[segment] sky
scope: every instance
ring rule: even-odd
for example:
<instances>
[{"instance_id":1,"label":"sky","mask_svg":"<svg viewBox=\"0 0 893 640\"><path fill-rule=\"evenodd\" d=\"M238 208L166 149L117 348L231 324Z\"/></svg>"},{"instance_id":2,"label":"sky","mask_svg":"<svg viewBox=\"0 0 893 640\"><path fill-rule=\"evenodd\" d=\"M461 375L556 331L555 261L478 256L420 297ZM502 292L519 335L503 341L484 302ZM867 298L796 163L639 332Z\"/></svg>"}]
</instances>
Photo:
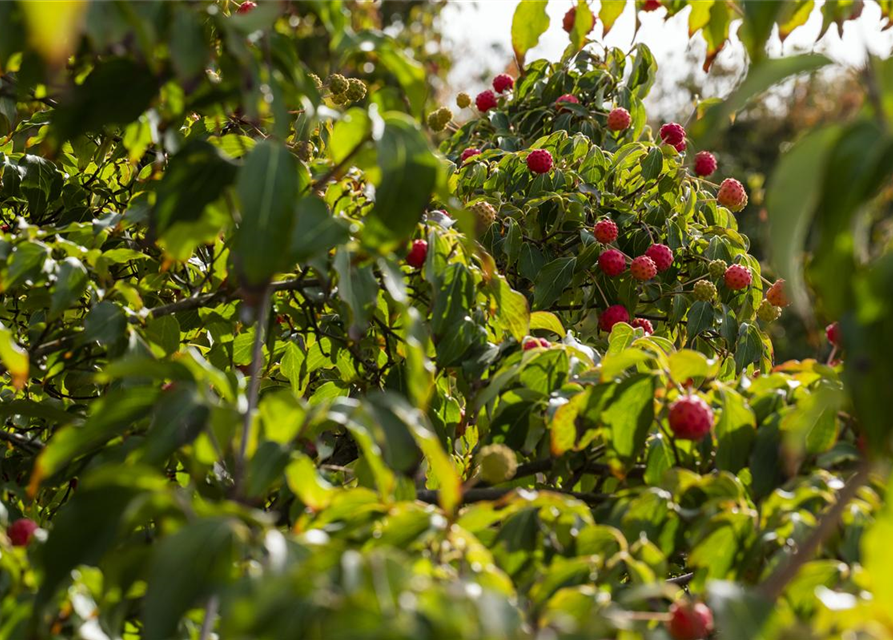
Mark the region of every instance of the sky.
<instances>
[{"instance_id":1,"label":"sky","mask_svg":"<svg viewBox=\"0 0 893 640\"><path fill-rule=\"evenodd\" d=\"M479 91L484 87L478 76L501 72L511 57L510 27L514 10L519 0L455 0L443 11L444 32L458 55L449 81L454 90ZM664 89L690 74L710 90L712 96L722 97L734 87L734 78L710 76L689 61L693 53L702 62L706 46L700 34L689 40L687 30L689 8L664 23L665 10L640 14L641 29L636 34L634 9L630 5L614 25L607 38L602 39L602 25L598 23L591 37L607 46L628 50L635 43L645 43L652 51L659 65L659 82ZM769 44L769 53L774 56L813 51L823 52L842 65L857 67L866 60L866 51L885 57L893 50L893 28L883 33L879 7L873 2L866 2L862 17L845 24L842 38L838 35L836 26L832 26L819 43L814 43L821 27L820 6L824 3L819 0L810 20L787 38L783 45L775 35ZM561 18L576 0L551 0L547 8L552 22L538 46L527 55L527 61L542 57L557 60L568 43L568 37L561 27ZM735 35L718 57L717 65L743 70L746 59L744 49ZM687 104L674 100L672 91L662 91L657 88L648 107L669 115L687 108ZM737 29L737 23L732 23L732 33ZM597 1L592 8L597 12Z\"/></svg>"}]
</instances>

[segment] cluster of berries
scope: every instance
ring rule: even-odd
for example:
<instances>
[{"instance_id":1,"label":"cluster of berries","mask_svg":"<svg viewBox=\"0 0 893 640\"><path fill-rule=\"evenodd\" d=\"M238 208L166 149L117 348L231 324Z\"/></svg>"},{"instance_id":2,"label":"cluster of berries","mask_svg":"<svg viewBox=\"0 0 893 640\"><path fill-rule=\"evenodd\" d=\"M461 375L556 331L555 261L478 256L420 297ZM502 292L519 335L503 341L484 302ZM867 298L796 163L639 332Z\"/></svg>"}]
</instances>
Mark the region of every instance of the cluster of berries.
<instances>
[{"instance_id":1,"label":"cluster of berries","mask_svg":"<svg viewBox=\"0 0 893 640\"><path fill-rule=\"evenodd\" d=\"M443 131L452 119L453 115L452 111L446 107L441 107L427 115L427 123L430 129L437 132Z\"/></svg>"},{"instance_id":2,"label":"cluster of berries","mask_svg":"<svg viewBox=\"0 0 893 640\"><path fill-rule=\"evenodd\" d=\"M354 78L346 78L340 74L332 74L326 79L326 84L331 92L331 98L334 103L338 105L344 105L359 101L365 98L367 90L365 83L358 79Z\"/></svg>"}]
</instances>

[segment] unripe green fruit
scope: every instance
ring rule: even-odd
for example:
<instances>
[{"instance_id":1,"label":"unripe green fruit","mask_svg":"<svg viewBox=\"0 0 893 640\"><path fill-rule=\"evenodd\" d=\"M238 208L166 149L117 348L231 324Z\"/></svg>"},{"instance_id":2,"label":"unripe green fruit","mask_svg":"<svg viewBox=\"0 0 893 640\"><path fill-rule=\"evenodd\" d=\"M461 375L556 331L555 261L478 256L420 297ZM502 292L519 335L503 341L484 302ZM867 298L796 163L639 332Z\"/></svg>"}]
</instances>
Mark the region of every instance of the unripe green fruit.
<instances>
[{"instance_id":1,"label":"unripe green fruit","mask_svg":"<svg viewBox=\"0 0 893 640\"><path fill-rule=\"evenodd\" d=\"M781 308L774 306L767 300L763 300L758 308L757 313L758 318L764 322L769 323L777 319L781 314Z\"/></svg>"},{"instance_id":2,"label":"unripe green fruit","mask_svg":"<svg viewBox=\"0 0 893 640\"><path fill-rule=\"evenodd\" d=\"M695 283L693 292L695 299L700 301L709 302L715 299L717 292L716 286L711 282L707 280L700 280Z\"/></svg>"},{"instance_id":3,"label":"unripe green fruit","mask_svg":"<svg viewBox=\"0 0 893 640\"><path fill-rule=\"evenodd\" d=\"M478 457L480 478L485 482L492 485L498 484L511 479L515 475L517 468L517 460L513 450L503 444L493 444L483 447L480 451Z\"/></svg>"},{"instance_id":4,"label":"unripe green fruit","mask_svg":"<svg viewBox=\"0 0 893 640\"><path fill-rule=\"evenodd\" d=\"M346 92L344 93L333 94L330 99L337 105L341 105L348 104L349 100Z\"/></svg>"},{"instance_id":5,"label":"unripe green fruit","mask_svg":"<svg viewBox=\"0 0 893 640\"><path fill-rule=\"evenodd\" d=\"M345 93L348 90L349 86L348 80L342 75L338 74L331 74L327 79L326 83L332 93L336 95Z\"/></svg>"},{"instance_id":6,"label":"unripe green fruit","mask_svg":"<svg viewBox=\"0 0 893 640\"><path fill-rule=\"evenodd\" d=\"M441 107L428 115L427 120L428 126L434 131L441 131L445 129L447 125L452 119L453 114L452 114L451 110L446 107Z\"/></svg>"},{"instance_id":7,"label":"unripe green fruit","mask_svg":"<svg viewBox=\"0 0 893 640\"><path fill-rule=\"evenodd\" d=\"M717 279L723 276L728 267L727 263L723 260L714 260L709 263L708 270L709 273L712 278Z\"/></svg>"},{"instance_id":8,"label":"unripe green fruit","mask_svg":"<svg viewBox=\"0 0 893 640\"><path fill-rule=\"evenodd\" d=\"M305 141L301 141L296 143L294 148L297 155L302 161L307 162L311 159L313 152L313 145L309 142Z\"/></svg>"},{"instance_id":9,"label":"unripe green fruit","mask_svg":"<svg viewBox=\"0 0 893 640\"><path fill-rule=\"evenodd\" d=\"M460 92L457 96L456 101L457 106L461 109L468 108L471 104L471 98L468 94L464 92Z\"/></svg>"},{"instance_id":10,"label":"unripe green fruit","mask_svg":"<svg viewBox=\"0 0 893 640\"><path fill-rule=\"evenodd\" d=\"M479 234L485 231L495 222L496 216L496 209L489 203L485 201L480 201L471 206L470 209L474 214L476 219L476 228Z\"/></svg>"},{"instance_id":11,"label":"unripe green fruit","mask_svg":"<svg viewBox=\"0 0 893 640\"><path fill-rule=\"evenodd\" d=\"M323 84L321 79L318 75L311 73L310 72L309 77L317 89L323 88L322 87L322 83Z\"/></svg>"},{"instance_id":12,"label":"unripe green fruit","mask_svg":"<svg viewBox=\"0 0 893 640\"><path fill-rule=\"evenodd\" d=\"M367 91L366 85L361 80L354 78L350 78L348 81L348 87L345 93L349 102L357 102L365 98Z\"/></svg>"}]
</instances>

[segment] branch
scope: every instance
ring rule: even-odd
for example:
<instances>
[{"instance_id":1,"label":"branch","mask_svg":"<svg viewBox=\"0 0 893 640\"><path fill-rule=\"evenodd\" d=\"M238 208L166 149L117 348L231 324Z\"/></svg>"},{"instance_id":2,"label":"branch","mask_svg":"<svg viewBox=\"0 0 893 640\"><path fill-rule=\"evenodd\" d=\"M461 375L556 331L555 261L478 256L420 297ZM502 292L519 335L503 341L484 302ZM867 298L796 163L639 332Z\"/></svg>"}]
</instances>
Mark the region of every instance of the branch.
<instances>
[{"instance_id":1,"label":"branch","mask_svg":"<svg viewBox=\"0 0 893 640\"><path fill-rule=\"evenodd\" d=\"M475 488L464 491L462 504L498 500L518 490L520 488ZM577 499L590 505L600 505L612 497L608 494L576 492L554 489L533 489L529 491L541 491L561 494ZM438 504L438 490L418 490L417 495L417 500L431 504Z\"/></svg>"},{"instance_id":2,"label":"branch","mask_svg":"<svg viewBox=\"0 0 893 640\"><path fill-rule=\"evenodd\" d=\"M41 451L44 446L41 441L28 438L17 433L0 430L0 440L8 442L14 446L21 449L26 452L35 455Z\"/></svg>"}]
</instances>

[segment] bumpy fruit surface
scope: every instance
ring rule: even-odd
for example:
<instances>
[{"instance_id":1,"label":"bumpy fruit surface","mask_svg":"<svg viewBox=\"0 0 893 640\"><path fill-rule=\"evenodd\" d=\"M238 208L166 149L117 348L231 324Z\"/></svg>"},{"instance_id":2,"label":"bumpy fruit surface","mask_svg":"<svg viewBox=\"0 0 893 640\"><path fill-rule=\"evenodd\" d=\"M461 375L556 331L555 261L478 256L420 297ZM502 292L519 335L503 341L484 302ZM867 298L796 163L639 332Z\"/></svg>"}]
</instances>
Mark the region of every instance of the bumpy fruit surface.
<instances>
[{"instance_id":1,"label":"bumpy fruit surface","mask_svg":"<svg viewBox=\"0 0 893 640\"><path fill-rule=\"evenodd\" d=\"M482 448L478 455L480 478L488 484L498 484L511 479L515 475L517 468L517 460L513 450L503 444L492 444Z\"/></svg>"},{"instance_id":2,"label":"bumpy fruit surface","mask_svg":"<svg viewBox=\"0 0 893 640\"><path fill-rule=\"evenodd\" d=\"M609 277L614 277L623 273L626 269L626 260L622 253L614 249L610 249L601 253L598 259L599 268Z\"/></svg>"},{"instance_id":3,"label":"bumpy fruit surface","mask_svg":"<svg viewBox=\"0 0 893 640\"><path fill-rule=\"evenodd\" d=\"M694 167L696 175L703 177L711 176L717 169L717 162L715 157L710 152L702 151L696 154L694 162Z\"/></svg>"},{"instance_id":4,"label":"bumpy fruit surface","mask_svg":"<svg viewBox=\"0 0 893 640\"><path fill-rule=\"evenodd\" d=\"M829 342L833 345L837 347L841 347L841 340L839 325L838 321L830 324L826 328L826 336Z\"/></svg>"},{"instance_id":5,"label":"bumpy fruit surface","mask_svg":"<svg viewBox=\"0 0 893 640\"><path fill-rule=\"evenodd\" d=\"M703 399L697 396L692 395L682 397L671 405L668 418L671 430L676 438L697 441L702 439L711 430L713 423L713 411Z\"/></svg>"},{"instance_id":6,"label":"bumpy fruit surface","mask_svg":"<svg viewBox=\"0 0 893 640\"><path fill-rule=\"evenodd\" d=\"M427 118L428 127L435 131L440 131L444 130L453 117L452 111L446 107L440 107L440 108L430 113Z\"/></svg>"},{"instance_id":7,"label":"bumpy fruit surface","mask_svg":"<svg viewBox=\"0 0 893 640\"><path fill-rule=\"evenodd\" d=\"M350 78L348 81L348 88L345 93L349 102L357 102L365 98L367 92L367 88L364 82L355 78Z\"/></svg>"},{"instance_id":8,"label":"bumpy fruit surface","mask_svg":"<svg viewBox=\"0 0 893 640\"><path fill-rule=\"evenodd\" d=\"M245 14L251 11L256 8L257 4L251 0L245 0L239 7L237 10L237 14Z\"/></svg>"},{"instance_id":9,"label":"bumpy fruit surface","mask_svg":"<svg viewBox=\"0 0 893 640\"><path fill-rule=\"evenodd\" d=\"M495 94L490 90L485 90L478 94L475 99L475 104L478 110L482 112L486 112L497 106L497 100Z\"/></svg>"},{"instance_id":10,"label":"bumpy fruit surface","mask_svg":"<svg viewBox=\"0 0 893 640\"><path fill-rule=\"evenodd\" d=\"M661 0L645 0L643 5L642 10L646 12L652 12L658 9L662 6Z\"/></svg>"},{"instance_id":11,"label":"bumpy fruit surface","mask_svg":"<svg viewBox=\"0 0 893 640\"><path fill-rule=\"evenodd\" d=\"M734 212L739 212L747 205L748 199L746 192L742 184L738 180L731 178L727 178L721 184L717 194L717 202L723 206Z\"/></svg>"},{"instance_id":12,"label":"bumpy fruit surface","mask_svg":"<svg viewBox=\"0 0 893 640\"><path fill-rule=\"evenodd\" d=\"M662 126L659 131L660 136L663 142L671 146L677 147L684 144L686 132L682 125L675 123L669 123Z\"/></svg>"},{"instance_id":13,"label":"bumpy fruit surface","mask_svg":"<svg viewBox=\"0 0 893 640\"><path fill-rule=\"evenodd\" d=\"M667 624L667 629L671 637L675 640L702 640L708 637L713 631L714 626L712 613L705 603L675 603L669 608L670 618Z\"/></svg>"},{"instance_id":14,"label":"bumpy fruit surface","mask_svg":"<svg viewBox=\"0 0 893 640\"><path fill-rule=\"evenodd\" d=\"M476 227L479 233L485 231L495 222L496 216L496 209L489 203L484 201L480 201L471 206L470 209L475 216L476 220Z\"/></svg>"},{"instance_id":15,"label":"bumpy fruit surface","mask_svg":"<svg viewBox=\"0 0 893 640\"><path fill-rule=\"evenodd\" d=\"M608 244L616 240L618 233L618 228L615 222L609 219L602 219L597 222L594 227L594 235L598 241L604 244Z\"/></svg>"},{"instance_id":16,"label":"bumpy fruit surface","mask_svg":"<svg viewBox=\"0 0 893 640\"><path fill-rule=\"evenodd\" d=\"M28 545L34 533L39 527L34 521L27 518L22 518L12 523L7 530L7 535L13 546L23 547Z\"/></svg>"},{"instance_id":17,"label":"bumpy fruit surface","mask_svg":"<svg viewBox=\"0 0 893 640\"><path fill-rule=\"evenodd\" d=\"M658 272L663 272L667 270L672 266L674 257L673 252L667 245L657 243L652 245L646 250L645 255L652 259L656 266Z\"/></svg>"},{"instance_id":18,"label":"bumpy fruit surface","mask_svg":"<svg viewBox=\"0 0 893 640\"><path fill-rule=\"evenodd\" d=\"M710 302L714 300L717 294L716 286L711 282L707 280L698 280L694 286L693 293L696 300L707 302Z\"/></svg>"},{"instance_id":19,"label":"bumpy fruit surface","mask_svg":"<svg viewBox=\"0 0 893 640\"><path fill-rule=\"evenodd\" d=\"M407 264L414 268L418 268L422 267L426 260L428 248L428 243L424 240L418 239L413 241L411 248L406 258Z\"/></svg>"},{"instance_id":20,"label":"bumpy fruit surface","mask_svg":"<svg viewBox=\"0 0 893 640\"><path fill-rule=\"evenodd\" d=\"M708 266L708 272L712 278L717 279L723 276L728 267L727 263L724 260L718 259L710 262Z\"/></svg>"},{"instance_id":21,"label":"bumpy fruit surface","mask_svg":"<svg viewBox=\"0 0 893 640\"><path fill-rule=\"evenodd\" d=\"M514 85L514 78L507 74L499 74L493 79L492 85L495 91L499 93L503 93L508 90L512 89Z\"/></svg>"},{"instance_id":22,"label":"bumpy fruit surface","mask_svg":"<svg viewBox=\"0 0 893 640\"><path fill-rule=\"evenodd\" d=\"M317 75L313 73L309 73L308 76L313 83L316 88L318 89L322 88L322 82L321 78Z\"/></svg>"},{"instance_id":23,"label":"bumpy fruit surface","mask_svg":"<svg viewBox=\"0 0 893 640\"><path fill-rule=\"evenodd\" d=\"M602 331L610 332L614 325L621 322L628 323L630 318L628 312L624 306L620 305L614 305L607 308L599 317L599 326Z\"/></svg>"},{"instance_id":24,"label":"bumpy fruit surface","mask_svg":"<svg viewBox=\"0 0 893 640\"><path fill-rule=\"evenodd\" d=\"M456 98L456 103L459 108L462 109L469 107L471 104L471 98L468 94L464 92L460 92Z\"/></svg>"},{"instance_id":25,"label":"bumpy fruit surface","mask_svg":"<svg viewBox=\"0 0 893 640\"><path fill-rule=\"evenodd\" d=\"M652 279L657 274L657 268L653 260L647 256L639 256L632 260L630 267L631 274L638 280L644 281Z\"/></svg>"},{"instance_id":26,"label":"bumpy fruit surface","mask_svg":"<svg viewBox=\"0 0 893 640\"><path fill-rule=\"evenodd\" d=\"M543 174L547 173L551 170L553 163L553 159L551 154L548 150L542 149L537 149L530 152L526 160L527 166L530 171L537 174Z\"/></svg>"},{"instance_id":27,"label":"bumpy fruit surface","mask_svg":"<svg viewBox=\"0 0 893 640\"><path fill-rule=\"evenodd\" d=\"M461 155L461 159L462 163L466 162L470 158L481 154L481 150L477 148L468 148L463 151Z\"/></svg>"},{"instance_id":28,"label":"bumpy fruit surface","mask_svg":"<svg viewBox=\"0 0 893 640\"><path fill-rule=\"evenodd\" d=\"M327 79L326 83L332 93L336 95L345 93L348 90L349 86L348 80L341 74L331 74Z\"/></svg>"},{"instance_id":29,"label":"bumpy fruit surface","mask_svg":"<svg viewBox=\"0 0 893 640\"><path fill-rule=\"evenodd\" d=\"M314 149L313 145L307 141L300 141L295 144L295 150L297 155L302 161L307 162L312 158L312 154Z\"/></svg>"},{"instance_id":30,"label":"bumpy fruit surface","mask_svg":"<svg viewBox=\"0 0 893 640\"><path fill-rule=\"evenodd\" d=\"M563 110L562 103L568 103L579 104L580 102L578 98L572 94L565 94L556 99L555 104L559 110Z\"/></svg>"},{"instance_id":31,"label":"bumpy fruit surface","mask_svg":"<svg viewBox=\"0 0 893 640\"><path fill-rule=\"evenodd\" d=\"M534 336L526 336L522 342L522 349L525 351L531 350L537 348L548 348L552 346L550 342L543 338L538 338Z\"/></svg>"},{"instance_id":32,"label":"bumpy fruit surface","mask_svg":"<svg viewBox=\"0 0 893 640\"><path fill-rule=\"evenodd\" d=\"M752 277L750 269L742 265L737 264L733 264L724 272L724 281L726 286L730 289L735 291L744 289L750 285L752 281Z\"/></svg>"},{"instance_id":33,"label":"bumpy fruit surface","mask_svg":"<svg viewBox=\"0 0 893 640\"><path fill-rule=\"evenodd\" d=\"M619 107L614 109L607 115L607 125L610 130L615 131L623 131L630 127L631 121L631 117L628 111L625 108Z\"/></svg>"},{"instance_id":34,"label":"bumpy fruit surface","mask_svg":"<svg viewBox=\"0 0 893 640\"><path fill-rule=\"evenodd\" d=\"M342 93L336 93L338 94L333 93L330 98L334 104L339 105L343 105L348 104L349 100L347 95L347 91Z\"/></svg>"},{"instance_id":35,"label":"bumpy fruit surface","mask_svg":"<svg viewBox=\"0 0 893 640\"><path fill-rule=\"evenodd\" d=\"M757 317L764 322L769 323L777 319L781 314L781 309L773 304L767 299L762 301L757 311Z\"/></svg>"},{"instance_id":36,"label":"bumpy fruit surface","mask_svg":"<svg viewBox=\"0 0 893 640\"><path fill-rule=\"evenodd\" d=\"M640 318L635 318L632 322L632 326L635 328L639 328L643 329L645 335L653 335L653 327L651 323L648 319Z\"/></svg>"},{"instance_id":37,"label":"bumpy fruit surface","mask_svg":"<svg viewBox=\"0 0 893 640\"><path fill-rule=\"evenodd\" d=\"M790 302L786 294L784 279L779 279L769 287L766 293L766 299L773 305L777 307L784 307L789 306Z\"/></svg>"}]
</instances>

